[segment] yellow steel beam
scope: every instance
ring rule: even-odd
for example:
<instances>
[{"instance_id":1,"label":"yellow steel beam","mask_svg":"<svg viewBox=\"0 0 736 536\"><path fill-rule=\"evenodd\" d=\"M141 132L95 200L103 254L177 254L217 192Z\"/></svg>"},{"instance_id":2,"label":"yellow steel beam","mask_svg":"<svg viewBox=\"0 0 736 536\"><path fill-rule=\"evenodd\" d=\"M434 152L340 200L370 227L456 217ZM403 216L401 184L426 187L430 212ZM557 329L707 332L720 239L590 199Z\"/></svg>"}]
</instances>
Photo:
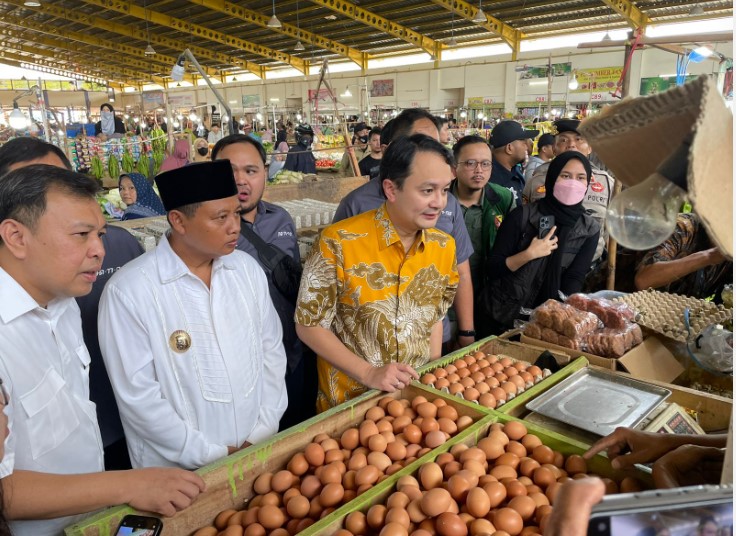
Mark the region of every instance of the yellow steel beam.
<instances>
[{"instance_id":1,"label":"yellow steel beam","mask_svg":"<svg viewBox=\"0 0 736 536\"><path fill-rule=\"evenodd\" d=\"M253 54L285 63L295 68L301 72L307 75L307 62L301 58L238 38L229 35L207 27L193 24L185 20L148 9L144 9L126 0L82 0L86 3L102 8L138 18L142 20L147 20L158 25L174 29L181 32L226 45L233 48L237 48Z\"/></svg>"},{"instance_id":2,"label":"yellow steel beam","mask_svg":"<svg viewBox=\"0 0 736 536\"><path fill-rule=\"evenodd\" d=\"M44 2L41 7L32 7L24 6L23 0L5 0L5 2L51 16L79 23L84 25L151 43L152 45L170 48L181 51L188 48L200 59L204 58L221 63L231 65L251 72L260 78L264 78L267 68L258 64L238 58L232 55L214 52L202 47L193 46L181 41L156 35L155 33L148 34L144 28L138 28L113 22L90 15L80 14L73 10L55 6Z\"/></svg>"},{"instance_id":3,"label":"yellow steel beam","mask_svg":"<svg viewBox=\"0 0 736 536\"><path fill-rule=\"evenodd\" d=\"M138 67L144 69L139 71L118 65L111 64L104 58L98 57L97 60L89 60L84 64L91 68L111 75L115 80L126 79L131 82L138 79L149 79L159 84L164 85L165 78L147 74L145 70L146 65L145 62L139 62ZM14 52L23 52L35 56L40 56L58 65L59 58L52 51L31 46L32 45L12 43L13 44L6 44L4 48L9 48ZM59 48L62 50L74 53L83 53L76 49L72 46L67 45ZM72 70L73 67L56 67L65 70ZM190 76L189 80L196 84L196 79ZM27 58L31 60L35 58Z\"/></svg>"},{"instance_id":4,"label":"yellow steel beam","mask_svg":"<svg viewBox=\"0 0 736 536\"><path fill-rule=\"evenodd\" d=\"M478 25L497 35L512 48L512 59L515 60L519 50L520 42L525 36L521 31L515 28L499 19L489 15L484 12L486 21ZM472 20L478 12L478 8L468 2L461 0L430 0L435 4L439 5L452 12L468 20Z\"/></svg>"},{"instance_id":5,"label":"yellow steel beam","mask_svg":"<svg viewBox=\"0 0 736 536\"><path fill-rule=\"evenodd\" d=\"M120 44L79 32L63 30L51 25L35 23L26 19L4 16L2 21L9 25L58 37L66 41L51 40L65 44L74 41L101 48L115 50L116 54L112 57L117 61L125 62L130 58L138 58L145 61L146 65L145 69L146 73L152 69L150 62L162 65L164 67L154 67L155 70L170 69L178 58L161 54L146 55L143 48ZM32 41L51 46L60 46L48 40L44 43L44 38L35 38L29 39L26 33L10 30L0 30L0 35L14 36L20 39ZM220 72L215 69L204 67L208 75L214 77L219 76Z\"/></svg>"},{"instance_id":6,"label":"yellow steel beam","mask_svg":"<svg viewBox=\"0 0 736 536\"><path fill-rule=\"evenodd\" d=\"M374 28L410 43L425 51L437 59L440 58L443 47L442 43L434 40L422 34L404 26L389 20L373 12L363 9L348 1L344 0L309 0L314 4L327 8L346 17Z\"/></svg>"},{"instance_id":7,"label":"yellow steel beam","mask_svg":"<svg viewBox=\"0 0 736 536\"><path fill-rule=\"evenodd\" d=\"M602 0L603 4L607 5L613 9L625 19L627 23L635 29L642 28L651 23L651 19L629 0Z\"/></svg>"},{"instance_id":8,"label":"yellow steel beam","mask_svg":"<svg viewBox=\"0 0 736 536\"><path fill-rule=\"evenodd\" d=\"M239 19L310 44L348 58L363 68L365 67L369 55L359 50L322 36L283 22L281 28L271 28L267 26L271 17L224 0L188 0L192 3L203 6L211 10L235 17Z\"/></svg>"}]
</instances>

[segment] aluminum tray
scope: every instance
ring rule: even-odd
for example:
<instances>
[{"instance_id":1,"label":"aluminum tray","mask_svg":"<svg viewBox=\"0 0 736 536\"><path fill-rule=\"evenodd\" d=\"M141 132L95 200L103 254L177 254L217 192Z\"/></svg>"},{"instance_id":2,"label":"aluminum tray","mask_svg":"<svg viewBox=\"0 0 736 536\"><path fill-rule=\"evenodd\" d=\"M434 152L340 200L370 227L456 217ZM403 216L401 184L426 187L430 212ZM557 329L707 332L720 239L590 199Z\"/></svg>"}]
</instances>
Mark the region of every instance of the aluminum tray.
<instances>
[{"instance_id":1,"label":"aluminum tray","mask_svg":"<svg viewBox=\"0 0 736 536\"><path fill-rule=\"evenodd\" d=\"M652 410L669 397L672 392L667 389L625 377L609 374L603 371L586 368L575 373L533 400L526 405L527 409L576 427L603 436L610 434L617 426L633 427L647 416Z\"/></svg>"}]
</instances>

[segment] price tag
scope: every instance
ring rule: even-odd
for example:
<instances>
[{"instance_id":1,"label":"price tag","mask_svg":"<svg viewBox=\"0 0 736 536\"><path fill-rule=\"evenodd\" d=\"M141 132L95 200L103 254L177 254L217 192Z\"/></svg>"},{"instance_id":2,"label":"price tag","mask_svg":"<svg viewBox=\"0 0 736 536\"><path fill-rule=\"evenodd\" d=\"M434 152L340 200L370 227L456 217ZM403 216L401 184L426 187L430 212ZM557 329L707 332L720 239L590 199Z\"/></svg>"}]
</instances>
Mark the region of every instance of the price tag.
<instances>
[{"instance_id":1,"label":"price tag","mask_svg":"<svg viewBox=\"0 0 736 536\"><path fill-rule=\"evenodd\" d=\"M546 101L546 97L542 96L539 96L535 98L536 102L544 102Z\"/></svg>"},{"instance_id":2,"label":"price tag","mask_svg":"<svg viewBox=\"0 0 736 536\"><path fill-rule=\"evenodd\" d=\"M603 100L603 95L600 93L595 93L591 94L591 100L595 101L596 100Z\"/></svg>"}]
</instances>

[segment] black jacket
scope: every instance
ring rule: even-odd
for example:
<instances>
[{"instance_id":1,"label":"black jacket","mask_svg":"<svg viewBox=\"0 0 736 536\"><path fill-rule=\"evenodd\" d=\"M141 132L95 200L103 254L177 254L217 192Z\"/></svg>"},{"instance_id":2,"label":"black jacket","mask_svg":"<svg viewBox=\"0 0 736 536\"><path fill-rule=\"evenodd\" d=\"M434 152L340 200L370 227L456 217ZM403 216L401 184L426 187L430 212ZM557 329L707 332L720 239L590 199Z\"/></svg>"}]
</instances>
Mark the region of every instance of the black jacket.
<instances>
[{"instance_id":1,"label":"black jacket","mask_svg":"<svg viewBox=\"0 0 736 536\"><path fill-rule=\"evenodd\" d=\"M502 223L497 240L491 253L486 269L487 283L479 301L486 315L492 319L498 329L512 329L514 319L519 318L521 308L532 308L537 305L538 297L544 278L545 269L550 257L542 257L529 262L513 273L505 265L505 259L526 249L534 237L538 236L538 227L541 214L537 203L517 207ZM560 291L568 293L581 291L583 278L591 262L601 225L590 215L584 214L569 233L562 259L563 280ZM506 251L502 256L498 255L500 249L505 248L501 234L512 232L517 235L519 227L523 229L520 234L516 245L510 253ZM574 261L579 275L571 279L565 280Z\"/></svg>"},{"instance_id":2,"label":"black jacket","mask_svg":"<svg viewBox=\"0 0 736 536\"><path fill-rule=\"evenodd\" d=\"M122 120L116 116L114 119L115 128L113 133L120 134L125 134L126 131L125 126ZM95 136L98 136L101 132L101 121L98 121L95 125Z\"/></svg>"}]
</instances>

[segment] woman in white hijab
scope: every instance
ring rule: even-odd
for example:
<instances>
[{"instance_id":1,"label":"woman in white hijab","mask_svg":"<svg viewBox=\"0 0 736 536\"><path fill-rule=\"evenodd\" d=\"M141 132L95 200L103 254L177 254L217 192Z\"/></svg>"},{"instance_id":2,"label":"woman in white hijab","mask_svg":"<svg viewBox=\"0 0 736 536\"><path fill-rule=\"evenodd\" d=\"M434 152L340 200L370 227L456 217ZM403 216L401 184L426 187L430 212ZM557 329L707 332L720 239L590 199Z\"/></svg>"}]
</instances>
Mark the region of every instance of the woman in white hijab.
<instances>
[{"instance_id":1,"label":"woman in white hijab","mask_svg":"<svg viewBox=\"0 0 736 536\"><path fill-rule=\"evenodd\" d=\"M114 137L120 137L125 134L126 130L124 124L121 119L115 116L115 111L111 104L105 103L100 106L100 112L101 120L96 123L95 128L95 137L104 134L107 138Z\"/></svg>"}]
</instances>

